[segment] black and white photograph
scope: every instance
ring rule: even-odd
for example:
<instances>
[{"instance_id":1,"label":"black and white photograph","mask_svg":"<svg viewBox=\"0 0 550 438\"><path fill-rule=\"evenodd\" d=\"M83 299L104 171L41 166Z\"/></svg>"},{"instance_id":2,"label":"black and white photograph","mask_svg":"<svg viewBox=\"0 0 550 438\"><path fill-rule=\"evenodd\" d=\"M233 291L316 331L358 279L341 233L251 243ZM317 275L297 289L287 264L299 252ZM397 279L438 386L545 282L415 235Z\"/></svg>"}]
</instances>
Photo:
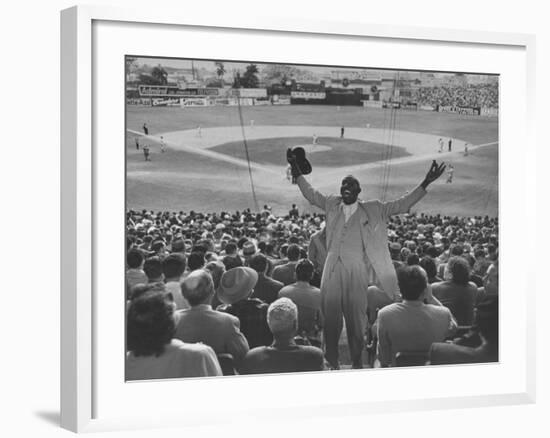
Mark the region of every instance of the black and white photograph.
<instances>
[{"instance_id":1,"label":"black and white photograph","mask_svg":"<svg viewBox=\"0 0 550 438\"><path fill-rule=\"evenodd\" d=\"M417 71L343 66L283 64L228 60L164 58L125 56L126 142L126 380L139 380L351 370L498 362L499 140L499 75L474 72Z\"/></svg>"}]
</instances>

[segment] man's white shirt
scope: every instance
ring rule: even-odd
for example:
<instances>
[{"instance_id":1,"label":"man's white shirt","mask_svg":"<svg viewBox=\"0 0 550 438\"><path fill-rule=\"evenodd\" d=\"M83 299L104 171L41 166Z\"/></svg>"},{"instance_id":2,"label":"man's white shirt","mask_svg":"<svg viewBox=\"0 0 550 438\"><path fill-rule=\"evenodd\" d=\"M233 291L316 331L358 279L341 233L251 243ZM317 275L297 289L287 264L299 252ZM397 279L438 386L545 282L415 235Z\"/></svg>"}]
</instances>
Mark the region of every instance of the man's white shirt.
<instances>
[{"instance_id":1,"label":"man's white shirt","mask_svg":"<svg viewBox=\"0 0 550 438\"><path fill-rule=\"evenodd\" d=\"M358 205L357 201L352 204L348 205L342 202L341 207L343 211L345 217L345 221L346 223L349 219L357 209L357 205Z\"/></svg>"}]
</instances>

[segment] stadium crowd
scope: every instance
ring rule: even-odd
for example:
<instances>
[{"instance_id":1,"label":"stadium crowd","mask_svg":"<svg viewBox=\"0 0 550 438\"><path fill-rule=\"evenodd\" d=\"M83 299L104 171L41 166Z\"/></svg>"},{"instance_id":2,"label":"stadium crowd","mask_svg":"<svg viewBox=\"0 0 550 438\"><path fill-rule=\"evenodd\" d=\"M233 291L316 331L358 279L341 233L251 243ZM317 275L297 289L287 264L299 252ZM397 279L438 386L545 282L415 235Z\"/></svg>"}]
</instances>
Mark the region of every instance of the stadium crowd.
<instances>
[{"instance_id":1,"label":"stadium crowd","mask_svg":"<svg viewBox=\"0 0 550 438\"><path fill-rule=\"evenodd\" d=\"M127 211L127 348L126 375L129 380L238 374L319 371L329 368L323 349L321 298L319 289L326 252L324 228L325 219L323 214L300 214L295 204L286 216L276 216L267 205L259 212L244 211L215 213ZM395 366L498 361L498 219L488 217L450 217L438 215L406 214L390 217L388 224L388 248L397 274L402 301L392 303L376 285L369 285L365 348L368 366Z\"/></svg>"},{"instance_id":2,"label":"stadium crowd","mask_svg":"<svg viewBox=\"0 0 550 438\"><path fill-rule=\"evenodd\" d=\"M446 106L471 107L480 107L497 109L499 105L498 98L498 84L485 84L473 85L471 84L466 86L445 86L423 87L419 88L416 92L416 101L421 105L429 105L435 107L439 105Z\"/></svg>"}]
</instances>

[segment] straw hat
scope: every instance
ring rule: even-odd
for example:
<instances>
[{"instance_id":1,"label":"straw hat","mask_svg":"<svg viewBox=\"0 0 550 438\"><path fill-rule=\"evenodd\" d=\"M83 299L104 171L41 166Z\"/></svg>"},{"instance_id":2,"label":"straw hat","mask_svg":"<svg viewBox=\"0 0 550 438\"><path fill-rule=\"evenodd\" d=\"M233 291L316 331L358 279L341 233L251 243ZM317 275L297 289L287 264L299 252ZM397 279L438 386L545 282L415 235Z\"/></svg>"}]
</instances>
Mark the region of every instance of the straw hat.
<instances>
[{"instance_id":1,"label":"straw hat","mask_svg":"<svg viewBox=\"0 0 550 438\"><path fill-rule=\"evenodd\" d=\"M225 304L232 304L237 302L250 296L255 285L258 279L258 275L255 270L247 267L236 267L227 271L222 275L218 292L218 298Z\"/></svg>"}]
</instances>

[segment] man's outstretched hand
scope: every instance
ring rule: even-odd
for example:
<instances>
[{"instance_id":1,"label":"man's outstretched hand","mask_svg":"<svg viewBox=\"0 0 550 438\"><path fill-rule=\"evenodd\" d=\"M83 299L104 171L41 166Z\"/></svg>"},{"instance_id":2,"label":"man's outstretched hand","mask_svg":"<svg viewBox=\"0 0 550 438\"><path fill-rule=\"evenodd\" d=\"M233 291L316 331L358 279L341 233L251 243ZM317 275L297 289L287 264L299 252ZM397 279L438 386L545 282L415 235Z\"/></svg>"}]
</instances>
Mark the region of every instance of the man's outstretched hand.
<instances>
[{"instance_id":1,"label":"man's outstretched hand","mask_svg":"<svg viewBox=\"0 0 550 438\"><path fill-rule=\"evenodd\" d=\"M291 148L287 148L287 162L289 163L291 170L292 179L292 183L295 184L298 177L302 174L300 169L297 163L297 159L295 154L293 150Z\"/></svg>"},{"instance_id":2,"label":"man's outstretched hand","mask_svg":"<svg viewBox=\"0 0 550 438\"><path fill-rule=\"evenodd\" d=\"M437 160L433 160L430 168L424 180L420 185L426 190L427 186L439 178L443 173L446 167L444 161L439 164L435 161Z\"/></svg>"},{"instance_id":3,"label":"man's outstretched hand","mask_svg":"<svg viewBox=\"0 0 550 438\"><path fill-rule=\"evenodd\" d=\"M287 148L287 149L286 155L287 161L291 166L296 164L296 157L294 153L291 148Z\"/></svg>"}]
</instances>

